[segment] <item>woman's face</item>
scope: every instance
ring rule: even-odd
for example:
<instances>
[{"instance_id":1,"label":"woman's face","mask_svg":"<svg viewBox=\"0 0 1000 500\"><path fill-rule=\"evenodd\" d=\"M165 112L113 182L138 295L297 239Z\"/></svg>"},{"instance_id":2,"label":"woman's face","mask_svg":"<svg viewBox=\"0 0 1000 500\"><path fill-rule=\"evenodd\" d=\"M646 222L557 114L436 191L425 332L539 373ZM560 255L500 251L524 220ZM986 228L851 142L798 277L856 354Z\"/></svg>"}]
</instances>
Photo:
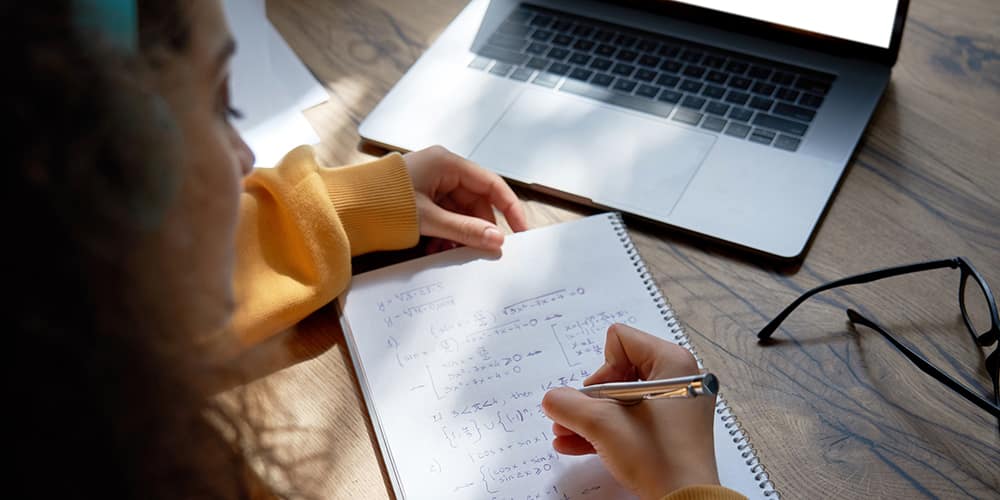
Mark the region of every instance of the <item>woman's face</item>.
<instances>
[{"instance_id":1,"label":"woman's face","mask_svg":"<svg viewBox=\"0 0 1000 500\"><path fill-rule=\"evenodd\" d=\"M189 46L167 58L166 63L157 70L156 82L174 117L183 139L179 190L166 215L164 230L156 244L156 259L161 269L156 270L157 287L164 298L167 317L196 336L215 333L227 323L233 308L232 276L235 248L234 238L237 220L241 178L250 172L254 160L251 152L230 121L234 112L230 106L228 85L229 61L235 47L219 0L182 2L190 30Z\"/></svg>"}]
</instances>

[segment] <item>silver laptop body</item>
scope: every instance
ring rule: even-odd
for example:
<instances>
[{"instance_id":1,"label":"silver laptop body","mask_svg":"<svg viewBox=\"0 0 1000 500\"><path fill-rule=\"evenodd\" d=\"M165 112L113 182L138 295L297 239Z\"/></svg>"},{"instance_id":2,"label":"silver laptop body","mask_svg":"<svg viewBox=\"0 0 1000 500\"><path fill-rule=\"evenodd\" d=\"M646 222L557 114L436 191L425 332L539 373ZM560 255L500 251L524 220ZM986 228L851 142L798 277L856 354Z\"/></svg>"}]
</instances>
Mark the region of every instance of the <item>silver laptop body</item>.
<instances>
[{"instance_id":1,"label":"silver laptop body","mask_svg":"<svg viewBox=\"0 0 1000 500\"><path fill-rule=\"evenodd\" d=\"M677 5L651 11L637 4L658 7L674 2L648 2L472 0L359 126L362 139L392 150L413 151L438 143L521 185L598 208L614 210L780 259L801 259L888 81L901 36L908 1L892 2L895 16L890 47L877 48L827 37L804 37L775 26L715 12L700 21L703 9Z\"/></svg>"}]
</instances>

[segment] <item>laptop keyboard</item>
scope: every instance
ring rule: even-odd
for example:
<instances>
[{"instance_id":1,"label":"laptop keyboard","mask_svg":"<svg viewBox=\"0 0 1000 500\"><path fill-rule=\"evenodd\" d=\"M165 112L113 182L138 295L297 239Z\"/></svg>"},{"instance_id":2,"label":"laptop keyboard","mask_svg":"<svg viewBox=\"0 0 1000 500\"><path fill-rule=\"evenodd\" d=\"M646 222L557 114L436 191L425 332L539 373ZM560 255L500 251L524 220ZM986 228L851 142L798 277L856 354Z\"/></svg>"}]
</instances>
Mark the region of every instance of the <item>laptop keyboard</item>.
<instances>
[{"instance_id":1,"label":"laptop keyboard","mask_svg":"<svg viewBox=\"0 0 1000 500\"><path fill-rule=\"evenodd\" d=\"M520 4L478 51L469 67L500 76L555 89L668 119L706 130L790 151L796 151L830 88L835 76L747 55L528 4Z\"/></svg>"}]
</instances>

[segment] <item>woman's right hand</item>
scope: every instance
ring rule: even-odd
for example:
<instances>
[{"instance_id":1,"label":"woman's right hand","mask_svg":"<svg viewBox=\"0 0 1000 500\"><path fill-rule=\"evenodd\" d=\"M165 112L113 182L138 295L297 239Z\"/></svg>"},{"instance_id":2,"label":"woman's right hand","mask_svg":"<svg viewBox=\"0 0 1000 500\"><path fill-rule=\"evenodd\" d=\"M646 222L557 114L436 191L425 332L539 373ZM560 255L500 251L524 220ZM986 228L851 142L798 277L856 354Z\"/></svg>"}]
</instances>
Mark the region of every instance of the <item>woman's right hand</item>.
<instances>
[{"instance_id":1,"label":"woman's right hand","mask_svg":"<svg viewBox=\"0 0 1000 500\"><path fill-rule=\"evenodd\" d=\"M553 421L554 447L558 452L570 455L597 454L618 482L644 499L657 499L682 487L700 484L719 485L714 450L713 435L715 396L707 396L690 399L646 400L636 405L623 405L612 400L589 397L575 389L564 387L548 391L542 401L543 410ZM657 379L698 374L697 362L687 349L625 325L615 324L608 329L604 364L584 381L584 385L609 382Z\"/></svg>"}]
</instances>

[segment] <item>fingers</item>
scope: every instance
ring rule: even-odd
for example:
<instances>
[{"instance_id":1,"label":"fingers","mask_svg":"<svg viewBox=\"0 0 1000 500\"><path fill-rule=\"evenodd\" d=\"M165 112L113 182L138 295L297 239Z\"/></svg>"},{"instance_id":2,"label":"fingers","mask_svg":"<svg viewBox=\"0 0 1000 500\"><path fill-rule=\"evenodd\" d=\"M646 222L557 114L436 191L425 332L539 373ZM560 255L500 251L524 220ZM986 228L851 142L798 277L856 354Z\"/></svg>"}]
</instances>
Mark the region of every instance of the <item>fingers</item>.
<instances>
[{"instance_id":1,"label":"fingers","mask_svg":"<svg viewBox=\"0 0 1000 500\"><path fill-rule=\"evenodd\" d=\"M608 428L616 413L622 411L617 403L608 400L592 398L574 389L563 387L547 391L542 400L542 407L546 415L554 421L553 431L556 436L553 444L560 442L567 450L590 453L578 439L590 443L599 442ZM592 443L589 449L593 450Z\"/></svg>"},{"instance_id":2,"label":"fingers","mask_svg":"<svg viewBox=\"0 0 1000 500\"><path fill-rule=\"evenodd\" d=\"M418 211L421 215L420 225L421 233L429 236L447 239L468 246L493 251L499 250L504 240L504 236L493 222L483 219L450 211L436 204L425 196L418 194L417 199Z\"/></svg>"},{"instance_id":3,"label":"fingers","mask_svg":"<svg viewBox=\"0 0 1000 500\"><path fill-rule=\"evenodd\" d=\"M553 441L553 447L557 452L568 455L578 455L595 454L596 452L593 446L585 439L575 434L570 436L558 436Z\"/></svg>"},{"instance_id":4,"label":"fingers","mask_svg":"<svg viewBox=\"0 0 1000 500\"><path fill-rule=\"evenodd\" d=\"M623 324L614 324L608 329L605 347L605 364L584 381L586 385L597 383L642 379L661 378L688 375L698 373L697 362L688 350L678 345Z\"/></svg>"},{"instance_id":5,"label":"fingers","mask_svg":"<svg viewBox=\"0 0 1000 500\"><path fill-rule=\"evenodd\" d=\"M605 347L605 363L584 381L584 386L600 383L680 376L698 373L697 362L687 349L670 342L623 324L614 324L608 329Z\"/></svg>"},{"instance_id":6,"label":"fingers","mask_svg":"<svg viewBox=\"0 0 1000 500\"><path fill-rule=\"evenodd\" d=\"M436 157L432 162L438 164L442 170L446 171L450 179L443 179L438 187L441 191L450 193L455 190L464 188L477 196L486 200L502 213L513 231L518 232L528 229L527 219L520 201L506 182L498 175L472 162L441 147L428 148L427 153Z\"/></svg>"},{"instance_id":7,"label":"fingers","mask_svg":"<svg viewBox=\"0 0 1000 500\"><path fill-rule=\"evenodd\" d=\"M460 185L468 190L485 198L502 213L513 231L518 232L528 229L527 221L520 201L510 187L500 176L456 155L454 159L456 168L460 171Z\"/></svg>"}]
</instances>

